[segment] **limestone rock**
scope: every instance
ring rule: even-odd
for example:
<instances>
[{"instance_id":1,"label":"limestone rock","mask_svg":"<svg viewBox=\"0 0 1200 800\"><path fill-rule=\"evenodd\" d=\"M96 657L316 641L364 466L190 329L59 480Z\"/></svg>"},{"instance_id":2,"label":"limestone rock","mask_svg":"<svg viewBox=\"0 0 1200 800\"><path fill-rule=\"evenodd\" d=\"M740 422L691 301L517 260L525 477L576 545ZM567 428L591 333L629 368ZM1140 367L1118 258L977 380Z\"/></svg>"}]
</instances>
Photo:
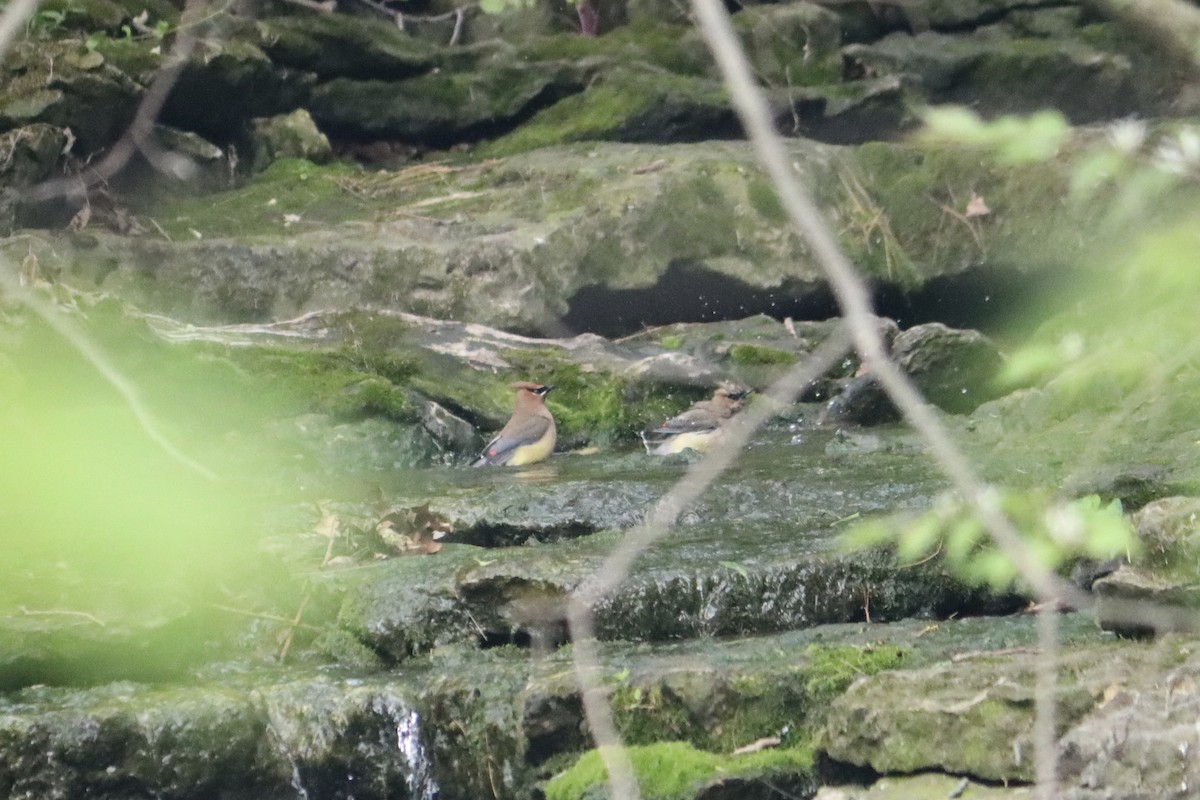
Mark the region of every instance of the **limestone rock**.
<instances>
[{"instance_id":1,"label":"limestone rock","mask_svg":"<svg viewBox=\"0 0 1200 800\"><path fill-rule=\"evenodd\" d=\"M251 159L254 169L261 170L274 160L281 158L304 159L316 163L324 163L332 158L332 150L328 139L316 126L310 114L303 108L289 114L266 118L259 118L251 121Z\"/></svg>"}]
</instances>

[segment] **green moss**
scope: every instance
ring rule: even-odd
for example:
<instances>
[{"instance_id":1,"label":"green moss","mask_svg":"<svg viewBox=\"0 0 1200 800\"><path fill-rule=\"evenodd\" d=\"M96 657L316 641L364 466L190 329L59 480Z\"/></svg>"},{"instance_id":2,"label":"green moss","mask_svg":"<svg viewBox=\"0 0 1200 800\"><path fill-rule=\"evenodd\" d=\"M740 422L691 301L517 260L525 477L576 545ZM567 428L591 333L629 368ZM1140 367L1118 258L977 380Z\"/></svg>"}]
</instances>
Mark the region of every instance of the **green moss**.
<instances>
[{"instance_id":1,"label":"green moss","mask_svg":"<svg viewBox=\"0 0 1200 800\"><path fill-rule=\"evenodd\" d=\"M414 363L400 358L383 359L376 361L365 359L361 351L353 350L289 351L264 348L240 348L226 351L214 349L214 357L225 359L236 369L245 382L255 385L255 403L275 418L316 411L344 418L379 416L399 421L412 421L417 417L403 386L416 368Z\"/></svg>"},{"instance_id":2,"label":"green moss","mask_svg":"<svg viewBox=\"0 0 1200 800\"><path fill-rule=\"evenodd\" d=\"M778 773L808 773L812 771L813 753L806 748L766 750L741 756L708 753L681 742L663 742L651 745L628 747L625 751L631 761L643 796L650 800L683 800L694 797L705 786L716 781L734 778L750 778ZM592 750L581 757L574 766L550 780L545 787L546 800L575 800L579 798L599 796L608 777L599 750Z\"/></svg>"},{"instance_id":3,"label":"green moss","mask_svg":"<svg viewBox=\"0 0 1200 800\"><path fill-rule=\"evenodd\" d=\"M682 336L673 334L664 336L659 340L660 346L667 350L678 350L682 347L683 341Z\"/></svg>"},{"instance_id":4,"label":"green moss","mask_svg":"<svg viewBox=\"0 0 1200 800\"><path fill-rule=\"evenodd\" d=\"M480 156L487 157L514 154L557 144L594 140L645 139L655 126L666 122L656 117L667 102L678 108L689 107L697 112L704 107L727 108L727 97L719 84L676 75L648 75L627 70L615 69L606 74L605 80L540 112L512 133L480 149Z\"/></svg>"},{"instance_id":5,"label":"green moss","mask_svg":"<svg viewBox=\"0 0 1200 800\"><path fill-rule=\"evenodd\" d=\"M907 651L896 646L864 647L853 647L849 646L829 647L811 645L804 651L808 661L805 670L804 687L810 703L815 707L822 708L839 695L857 678L900 667L905 663Z\"/></svg>"},{"instance_id":6,"label":"green moss","mask_svg":"<svg viewBox=\"0 0 1200 800\"><path fill-rule=\"evenodd\" d=\"M766 346L746 344L733 344L728 351L728 358L735 364L740 366L761 365L790 365L796 363L797 357L794 353L783 350Z\"/></svg>"},{"instance_id":7,"label":"green moss","mask_svg":"<svg viewBox=\"0 0 1200 800\"><path fill-rule=\"evenodd\" d=\"M317 165L305 160L282 159L273 163L252 181L239 189L206 195L179 197L163 202L145 211L173 237L187 242L197 234L205 237L236 236L249 238L259 235L282 236L309 230L318 222L325 224L341 222L370 214L369 203L346 192L341 183L361 171L346 164ZM290 223L293 214L298 220Z\"/></svg>"},{"instance_id":8,"label":"green moss","mask_svg":"<svg viewBox=\"0 0 1200 800\"><path fill-rule=\"evenodd\" d=\"M1061 235L1062 227L1083 224L1073 216L1082 209L1069 209L1056 199L1043 209L1029 209L1031 198L1061 198L1067 193L1067 169L1055 164L997 167L973 148L924 145L899 147L892 144L868 143L853 150L853 161L841 175L840 196L833 196L842 224L841 240L852 260L869 275L905 285L919 280L925 264L981 263L992 250L1003 249L1011 260L1026 254L1037 264L1053 263L1077 256L1080 242ZM1021 207L1030 223L1019 228L968 220L962 216L973 192L994 209ZM913 198L928 198L928 202L914 202Z\"/></svg>"},{"instance_id":9,"label":"green moss","mask_svg":"<svg viewBox=\"0 0 1200 800\"><path fill-rule=\"evenodd\" d=\"M540 37L521 49L522 56L529 61L543 61L558 60L575 62L588 57L611 57L625 63L641 61L684 75L700 75L705 73L707 68L706 60L698 59L694 54L694 50L681 47L681 42L690 29L682 26L634 23L622 26L600 37L582 37L574 33Z\"/></svg>"},{"instance_id":10,"label":"green moss","mask_svg":"<svg viewBox=\"0 0 1200 800\"><path fill-rule=\"evenodd\" d=\"M511 391L507 386L511 380L528 379L555 386L555 390L547 397L547 405L555 416L560 440L570 445L588 443L607 443L632 437L651 420L663 419L670 403L664 393L649 389L631 387L621 378L607 373L586 371L556 350L508 350L501 355L513 366L517 373L499 378L491 394L503 398L504 407L511 407Z\"/></svg>"},{"instance_id":11,"label":"green moss","mask_svg":"<svg viewBox=\"0 0 1200 800\"><path fill-rule=\"evenodd\" d=\"M748 198L754 209L768 221L781 224L787 222L787 215L771 183L759 175L755 175L748 180L747 187Z\"/></svg>"}]
</instances>

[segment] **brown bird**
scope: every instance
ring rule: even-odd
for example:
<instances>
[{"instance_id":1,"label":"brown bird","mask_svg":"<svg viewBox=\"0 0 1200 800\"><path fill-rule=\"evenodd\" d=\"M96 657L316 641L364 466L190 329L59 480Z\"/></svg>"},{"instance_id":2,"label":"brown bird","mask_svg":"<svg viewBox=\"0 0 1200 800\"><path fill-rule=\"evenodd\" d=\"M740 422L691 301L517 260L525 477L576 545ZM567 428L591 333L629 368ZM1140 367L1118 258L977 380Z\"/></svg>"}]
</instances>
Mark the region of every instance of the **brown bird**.
<instances>
[{"instance_id":1,"label":"brown bird","mask_svg":"<svg viewBox=\"0 0 1200 800\"><path fill-rule=\"evenodd\" d=\"M554 419L544 404L544 397L555 387L523 381L510 384L516 391L515 409L510 419L497 435L487 444L480 458L472 466L519 466L534 463L548 458L552 452L556 441L556 428Z\"/></svg>"},{"instance_id":2,"label":"brown bird","mask_svg":"<svg viewBox=\"0 0 1200 800\"><path fill-rule=\"evenodd\" d=\"M733 416L743 408L750 390L730 382L724 382L716 389L711 399L696 402L687 410L650 431L645 431L640 434L648 455L667 455L681 452L689 448L701 452L705 451L721 438L723 427Z\"/></svg>"}]
</instances>

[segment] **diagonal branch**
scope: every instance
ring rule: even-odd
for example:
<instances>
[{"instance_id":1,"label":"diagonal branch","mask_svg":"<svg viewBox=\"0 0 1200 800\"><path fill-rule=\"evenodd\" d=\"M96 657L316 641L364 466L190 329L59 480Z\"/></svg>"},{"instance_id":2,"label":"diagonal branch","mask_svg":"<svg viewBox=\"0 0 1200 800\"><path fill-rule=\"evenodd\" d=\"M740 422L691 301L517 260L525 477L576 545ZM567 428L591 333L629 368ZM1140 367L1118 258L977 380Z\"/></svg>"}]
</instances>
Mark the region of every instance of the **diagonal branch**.
<instances>
[{"instance_id":1,"label":"diagonal branch","mask_svg":"<svg viewBox=\"0 0 1200 800\"><path fill-rule=\"evenodd\" d=\"M720 446L694 465L655 505L644 524L629 531L592 576L583 582L568 600L567 617L571 633L573 662L580 682L585 716L609 776L611 797L627 800L637 800L639 793L631 762L622 748L601 678L592 614L593 605L622 582L638 556L669 533L680 513L698 500L719 476L731 466L756 430L774 413L791 405L808 384L826 372L849 348L849 338L841 327L808 357L778 380L767 392L764 400L754 404L730 423Z\"/></svg>"},{"instance_id":2,"label":"diagonal branch","mask_svg":"<svg viewBox=\"0 0 1200 800\"><path fill-rule=\"evenodd\" d=\"M19 31L33 15L38 6L39 0L12 0L0 14L0 61L2 61L9 47Z\"/></svg>"},{"instance_id":3,"label":"diagonal branch","mask_svg":"<svg viewBox=\"0 0 1200 800\"><path fill-rule=\"evenodd\" d=\"M163 67L159 70L137 109L134 118L124 134L101 161L89 169L89 177L81 185L77 177L61 178L46 181L25 191L24 196L35 202L84 194L89 187L105 181L120 171L137 152L141 151L152 165L165 172L173 173L175 165L155 143L151 136L154 124L197 43L196 37L192 32L195 20L201 20L208 4L206 0L187 0L176 39Z\"/></svg>"}]
</instances>

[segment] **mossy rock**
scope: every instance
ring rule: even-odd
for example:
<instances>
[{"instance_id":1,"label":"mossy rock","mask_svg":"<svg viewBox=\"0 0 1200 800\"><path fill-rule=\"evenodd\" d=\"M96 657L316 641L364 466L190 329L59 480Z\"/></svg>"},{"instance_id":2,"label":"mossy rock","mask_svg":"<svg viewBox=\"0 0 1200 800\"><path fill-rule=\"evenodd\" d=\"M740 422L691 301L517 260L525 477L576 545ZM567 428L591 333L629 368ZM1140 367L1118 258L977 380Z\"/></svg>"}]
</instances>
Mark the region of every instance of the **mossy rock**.
<instances>
[{"instance_id":1,"label":"mossy rock","mask_svg":"<svg viewBox=\"0 0 1200 800\"><path fill-rule=\"evenodd\" d=\"M564 99L537 114L515 131L486 146L480 154L487 156L509 155L552 145L583 141L661 142L708 138L732 134L737 126L723 87L712 80L654 73L615 66L583 92Z\"/></svg>"},{"instance_id":2,"label":"mossy rock","mask_svg":"<svg viewBox=\"0 0 1200 800\"><path fill-rule=\"evenodd\" d=\"M483 66L476 72L437 72L399 82L372 80L335 79L321 84L314 89L307 106L317 123L324 129L345 136L391 138L446 146L486 130L510 128L533 111L583 87L577 70L567 65L500 63Z\"/></svg>"},{"instance_id":3,"label":"mossy rock","mask_svg":"<svg viewBox=\"0 0 1200 800\"><path fill-rule=\"evenodd\" d=\"M759 778L775 789L799 795L814 790L816 782L812 775L812 753L806 750L767 750L744 756L719 755L698 750L684 743L664 743L629 747L624 750L632 764L641 794L649 800L686 800L703 795L707 787L734 787L741 794ZM592 751L584 756L569 770L555 777L545 785L546 800L575 800L608 796L602 789L607 783L607 770L598 751Z\"/></svg>"},{"instance_id":4,"label":"mossy rock","mask_svg":"<svg viewBox=\"0 0 1200 800\"><path fill-rule=\"evenodd\" d=\"M413 38L393 25L383 24L375 17L361 17L345 14L313 14L302 16L269 17L255 22L259 45L273 62L284 67L313 73L322 81L340 77L365 80L396 80L428 72L437 62L434 48Z\"/></svg>"}]
</instances>

